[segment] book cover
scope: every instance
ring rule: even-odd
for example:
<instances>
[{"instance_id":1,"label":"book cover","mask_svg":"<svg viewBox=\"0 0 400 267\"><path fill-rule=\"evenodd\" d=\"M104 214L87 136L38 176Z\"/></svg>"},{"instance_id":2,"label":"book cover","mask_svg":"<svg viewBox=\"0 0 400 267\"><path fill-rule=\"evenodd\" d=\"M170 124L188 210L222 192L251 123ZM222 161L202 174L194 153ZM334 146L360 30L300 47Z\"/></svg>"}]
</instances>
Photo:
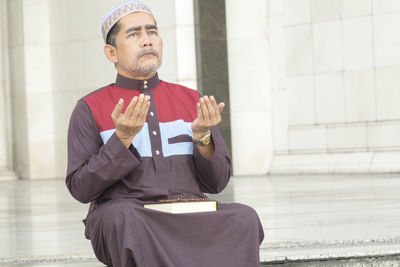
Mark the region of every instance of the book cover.
<instances>
[{"instance_id":1,"label":"book cover","mask_svg":"<svg viewBox=\"0 0 400 267\"><path fill-rule=\"evenodd\" d=\"M177 214L182 213L206 212L211 211L216 211L218 208L217 201L212 200L208 198L193 198L189 199L177 198L179 199L165 200L161 200L155 203L149 203L144 205L145 208L151 209L164 212Z\"/></svg>"}]
</instances>

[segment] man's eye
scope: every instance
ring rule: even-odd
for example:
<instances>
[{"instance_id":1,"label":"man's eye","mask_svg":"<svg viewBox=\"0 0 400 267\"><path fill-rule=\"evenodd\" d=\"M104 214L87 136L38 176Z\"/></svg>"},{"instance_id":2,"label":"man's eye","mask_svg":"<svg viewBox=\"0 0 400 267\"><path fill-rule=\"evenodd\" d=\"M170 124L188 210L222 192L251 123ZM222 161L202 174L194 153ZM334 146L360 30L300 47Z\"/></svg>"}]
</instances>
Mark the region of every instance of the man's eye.
<instances>
[{"instance_id":1,"label":"man's eye","mask_svg":"<svg viewBox=\"0 0 400 267\"><path fill-rule=\"evenodd\" d=\"M132 33L127 36L130 37L136 37L137 35L137 33L135 32Z\"/></svg>"},{"instance_id":2,"label":"man's eye","mask_svg":"<svg viewBox=\"0 0 400 267\"><path fill-rule=\"evenodd\" d=\"M152 35L156 35L158 33L155 31L149 31L149 34Z\"/></svg>"}]
</instances>

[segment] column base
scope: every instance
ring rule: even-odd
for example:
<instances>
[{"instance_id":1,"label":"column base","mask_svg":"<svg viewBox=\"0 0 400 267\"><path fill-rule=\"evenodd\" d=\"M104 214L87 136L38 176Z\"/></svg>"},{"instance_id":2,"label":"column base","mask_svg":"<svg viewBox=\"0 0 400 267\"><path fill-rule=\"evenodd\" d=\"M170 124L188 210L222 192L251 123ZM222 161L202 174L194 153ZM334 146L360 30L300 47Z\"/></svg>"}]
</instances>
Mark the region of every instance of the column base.
<instances>
[{"instance_id":1,"label":"column base","mask_svg":"<svg viewBox=\"0 0 400 267\"><path fill-rule=\"evenodd\" d=\"M8 170L4 170L0 169L0 181L5 181L18 180L18 176L12 171Z\"/></svg>"}]
</instances>

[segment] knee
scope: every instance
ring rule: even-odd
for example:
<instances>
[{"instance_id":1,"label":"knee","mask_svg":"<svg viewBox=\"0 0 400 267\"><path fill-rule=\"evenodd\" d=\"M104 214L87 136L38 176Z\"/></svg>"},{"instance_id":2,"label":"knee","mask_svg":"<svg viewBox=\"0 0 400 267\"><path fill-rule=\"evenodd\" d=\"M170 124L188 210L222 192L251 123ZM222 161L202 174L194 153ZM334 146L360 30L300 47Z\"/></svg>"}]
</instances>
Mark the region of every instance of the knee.
<instances>
[{"instance_id":1,"label":"knee","mask_svg":"<svg viewBox=\"0 0 400 267\"><path fill-rule=\"evenodd\" d=\"M259 217L257 213L252 207L242 204L238 204L237 215L242 220L245 227L251 227L260 226L260 222Z\"/></svg>"},{"instance_id":2,"label":"knee","mask_svg":"<svg viewBox=\"0 0 400 267\"><path fill-rule=\"evenodd\" d=\"M103 229L109 233L113 232L117 229L122 229L126 226L132 224L135 218L134 213L134 209L127 203L114 203L109 205L103 213L101 217L101 222Z\"/></svg>"},{"instance_id":3,"label":"knee","mask_svg":"<svg viewBox=\"0 0 400 267\"><path fill-rule=\"evenodd\" d=\"M237 222L236 226L241 232L246 234L247 235L256 236L260 239L260 243L262 241L264 237L264 233L263 228L258 215L256 211L252 208L249 206L242 204L237 204L236 208L235 217L235 221Z\"/></svg>"}]
</instances>

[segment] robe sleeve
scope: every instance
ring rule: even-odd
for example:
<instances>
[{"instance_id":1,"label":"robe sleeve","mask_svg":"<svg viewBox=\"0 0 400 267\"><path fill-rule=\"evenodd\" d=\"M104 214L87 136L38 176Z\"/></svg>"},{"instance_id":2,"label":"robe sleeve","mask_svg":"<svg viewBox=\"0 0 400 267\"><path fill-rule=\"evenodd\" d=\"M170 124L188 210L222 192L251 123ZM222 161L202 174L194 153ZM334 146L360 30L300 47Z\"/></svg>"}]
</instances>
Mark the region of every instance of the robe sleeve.
<instances>
[{"instance_id":1,"label":"robe sleeve","mask_svg":"<svg viewBox=\"0 0 400 267\"><path fill-rule=\"evenodd\" d=\"M103 143L95 121L89 107L85 101L81 99L77 104L71 115L68 132L68 164L67 169L66 184L72 196L80 202L87 203L95 200L108 188L120 180L141 164L140 155L132 145L127 149L117 136L113 134L106 144Z\"/></svg>"},{"instance_id":2,"label":"robe sleeve","mask_svg":"<svg viewBox=\"0 0 400 267\"><path fill-rule=\"evenodd\" d=\"M216 127L211 128L211 136L215 146L215 150L213 155L211 159L206 159L199 151L194 144L194 160L196 171L196 176L200 184L202 191L206 193L211 193L215 194L221 192L225 188L228 183L230 179L231 173L231 159L226 147L222 136L217 126Z\"/></svg>"}]
</instances>

